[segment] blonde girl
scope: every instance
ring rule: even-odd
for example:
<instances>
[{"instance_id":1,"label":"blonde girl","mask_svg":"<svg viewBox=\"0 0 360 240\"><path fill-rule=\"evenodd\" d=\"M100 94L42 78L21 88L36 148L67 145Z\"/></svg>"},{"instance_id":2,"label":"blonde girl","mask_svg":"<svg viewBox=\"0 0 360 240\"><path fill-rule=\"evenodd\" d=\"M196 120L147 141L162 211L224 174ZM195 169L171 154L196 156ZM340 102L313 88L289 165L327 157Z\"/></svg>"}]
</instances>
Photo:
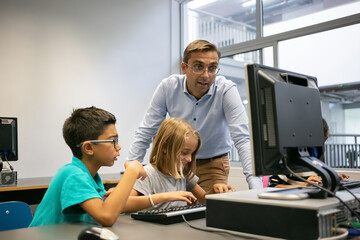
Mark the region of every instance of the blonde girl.
<instances>
[{"instance_id":1,"label":"blonde girl","mask_svg":"<svg viewBox=\"0 0 360 240\"><path fill-rule=\"evenodd\" d=\"M137 180L132 189L126 208L127 212L132 212L147 208L158 209L180 206L197 202L201 203L205 203L205 195L208 194L227 192L230 190L234 191L233 186L222 184L215 184L209 192L205 192L197 183L198 177L194 175L196 164L195 157L201 146L201 139L199 134L187 121L177 118L168 118L163 121L154 139L150 159L150 163L144 167L147 174L147 178L143 180Z\"/></svg>"}]
</instances>

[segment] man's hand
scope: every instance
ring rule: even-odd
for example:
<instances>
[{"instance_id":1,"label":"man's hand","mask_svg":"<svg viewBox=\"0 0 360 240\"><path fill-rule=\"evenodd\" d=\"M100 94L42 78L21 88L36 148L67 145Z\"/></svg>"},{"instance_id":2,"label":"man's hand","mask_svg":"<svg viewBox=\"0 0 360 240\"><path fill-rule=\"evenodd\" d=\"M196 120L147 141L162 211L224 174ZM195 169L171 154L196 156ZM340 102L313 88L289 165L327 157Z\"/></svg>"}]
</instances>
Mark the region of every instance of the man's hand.
<instances>
[{"instance_id":1,"label":"man's hand","mask_svg":"<svg viewBox=\"0 0 360 240\"><path fill-rule=\"evenodd\" d=\"M214 184L213 187L213 191L216 193L224 193L229 191L230 189L233 193L235 190L231 185L221 184Z\"/></svg>"},{"instance_id":2,"label":"man's hand","mask_svg":"<svg viewBox=\"0 0 360 240\"><path fill-rule=\"evenodd\" d=\"M350 176L345 174L338 174L340 179L342 180L340 181L343 181L349 179Z\"/></svg>"}]
</instances>

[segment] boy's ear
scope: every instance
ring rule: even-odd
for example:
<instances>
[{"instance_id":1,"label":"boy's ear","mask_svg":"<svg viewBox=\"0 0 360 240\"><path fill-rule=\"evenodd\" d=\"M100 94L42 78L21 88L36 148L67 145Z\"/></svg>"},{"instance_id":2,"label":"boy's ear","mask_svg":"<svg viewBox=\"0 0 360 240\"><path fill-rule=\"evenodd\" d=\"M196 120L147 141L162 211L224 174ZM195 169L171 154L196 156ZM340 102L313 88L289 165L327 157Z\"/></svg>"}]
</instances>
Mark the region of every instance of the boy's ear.
<instances>
[{"instance_id":1,"label":"boy's ear","mask_svg":"<svg viewBox=\"0 0 360 240\"><path fill-rule=\"evenodd\" d=\"M89 142L85 142L82 146L82 150L84 154L89 155L93 155L94 153L93 145Z\"/></svg>"}]
</instances>

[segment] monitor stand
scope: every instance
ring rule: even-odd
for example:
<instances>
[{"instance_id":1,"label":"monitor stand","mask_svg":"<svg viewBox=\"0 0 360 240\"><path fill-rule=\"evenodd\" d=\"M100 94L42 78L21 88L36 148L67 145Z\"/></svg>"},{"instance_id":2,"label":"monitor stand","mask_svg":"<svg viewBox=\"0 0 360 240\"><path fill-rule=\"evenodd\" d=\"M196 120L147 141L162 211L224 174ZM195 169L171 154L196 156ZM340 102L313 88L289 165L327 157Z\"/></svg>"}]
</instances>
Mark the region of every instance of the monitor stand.
<instances>
[{"instance_id":1,"label":"monitor stand","mask_svg":"<svg viewBox=\"0 0 360 240\"><path fill-rule=\"evenodd\" d=\"M302 156L297 159L297 164L305 166L319 175L322 179L322 187L334 193L339 189L340 179L337 173L330 167L323 162L318 159L314 157L306 156ZM325 191L315 187L297 187L293 188L288 188L276 190L277 191L259 193L258 196L260 198L277 199L282 200L297 200L309 198L325 198L329 197L329 193ZM286 159L284 159L285 168L286 166Z\"/></svg>"},{"instance_id":2,"label":"monitor stand","mask_svg":"<svg viewBox=\"0 0 360 240\"><path fill-rule=\"evenodd\" d=\"M340 183L340 179L337 173L329 166L315 157L305 156L303 156L298 158L298 164L300 164L308 168L313 171L317 174L322 178L322 188L323 188L335 194L338 189L339 189ZM325 190L321 190L317 192L314 192L310 191L309 193L309 197L312 198L324 198L328 197L329 193L324 191Z\"/></svg>"}]
</instances>

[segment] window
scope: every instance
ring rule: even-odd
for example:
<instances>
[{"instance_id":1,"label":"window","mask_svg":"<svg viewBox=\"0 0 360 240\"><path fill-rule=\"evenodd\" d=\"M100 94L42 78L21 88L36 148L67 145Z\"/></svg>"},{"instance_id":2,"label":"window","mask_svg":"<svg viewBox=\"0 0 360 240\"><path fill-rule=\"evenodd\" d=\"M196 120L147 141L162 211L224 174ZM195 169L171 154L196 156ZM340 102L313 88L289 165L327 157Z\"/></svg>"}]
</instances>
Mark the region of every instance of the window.
<instances>
[{"instance_id":1,"label":"window","mask_svg":"<svg viewBox=\"0 0 360 240\"><path fill-rule=\"evenodd\" d=\"M215 44L219 47L223 47L246 41L252 40L256 38L256 24L248 24L247 21L252 23L256 21L256 17L253 5L243 5L248 1L222 0L195 0L183 5L185 20L184 25L184 46L186 46L195 39L204 39ZM246 16L246 20L238 16Z\"/></svg>"},{"instance_id":2,"label":"window","mask_svg":"<svg viewBox=\"0 0 360 240\"><path fill-rule=\"evenodd\" d=\"M222 53L222 57L220 61L220 74L237 83L242 100L246 105L246 94L244 82L244 64L248 62L254 62L315 76L318 78L320 90L322 97L322 114L327 121L332 135L326 144L342 144L347 142L347 137L336 136L336 134L351 134L356 135L353 118L360 113L360 84L355 84L360 81L357 77L356 66L360 52L360 0L329 1L325 0L300 0L294 1L272 0L214 0L193 0L182 4L183 26L182 44L183 48L196 39L205 39L217 45ZM355 112L350 115L346 109L351 109ZM354 165L341 165L345 167L358 167ZM332 87L341 83L346 85ZM356 147L360 151L360 146L355 143Z\"/></svg>"},{"instance_id":3,"label":"window","mask_svg":"<svg viewBox=\"0 0 360 240\"><path fill-rule=\"evenodd\" d=\"M311 0L289 1L269 0L267 1L263 0L263 12L264 32L263 36L268 36L304 27L352 15L360 12L360 1L329 1L323 0L317 1Z\"/></svg>"},{"instance_id":4,"label":"window","mask_svg":"<svg viewBox=\"0 0 360 240\"><path fill-rule=\"evenodd\" d=\"M359 64L358 58L360 55L360 24L354 25L309 35L308 35L279 42L279 67L282 68L312 75L318 77L318 85L321 86L349 83L359 81L358 74L354 74L354 70L358 68ZM297 49L293 49L295 45Z\"/></svg>"},{"instance_id":5,"label":"window","mask_svg":"<svg viewBox=\"0 0 360 240\"><path fill-rule=\"evenodd\" d=\"M359 13L360 11L360 0L354 0L333 1L321 0L294 0L290 1L276 0L262 0L262 19L257 19L256 6L256 0L193 0L183 4L184 24L184 46L196 39L205 39L215 44L220 48L256 39L257 32L264 33L259 36L268 36L288 31L305 27ZM263 29L256 29L260 21L263 26Z\"/></svg>"}]
</instances>

